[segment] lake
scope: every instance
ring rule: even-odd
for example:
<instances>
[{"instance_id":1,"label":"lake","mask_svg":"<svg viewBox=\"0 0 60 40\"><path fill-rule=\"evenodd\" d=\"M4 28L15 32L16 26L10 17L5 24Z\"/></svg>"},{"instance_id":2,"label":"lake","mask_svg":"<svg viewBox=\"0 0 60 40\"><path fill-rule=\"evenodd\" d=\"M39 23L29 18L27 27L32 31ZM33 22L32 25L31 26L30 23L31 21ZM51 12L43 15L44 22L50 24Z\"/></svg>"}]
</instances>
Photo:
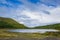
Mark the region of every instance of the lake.
<instances>
[{"instance_id":1,"label":"lake","mask_svg":"<svg viewBox=\"0 0 60 40\"><path fill-rule=\"evenodd\" d=\"M60 30L50 29L14 29L10 30L7 31L11 32L16 32L27 33L40 33L51 32L58 32Z\"/></svg>"}]
</instances>

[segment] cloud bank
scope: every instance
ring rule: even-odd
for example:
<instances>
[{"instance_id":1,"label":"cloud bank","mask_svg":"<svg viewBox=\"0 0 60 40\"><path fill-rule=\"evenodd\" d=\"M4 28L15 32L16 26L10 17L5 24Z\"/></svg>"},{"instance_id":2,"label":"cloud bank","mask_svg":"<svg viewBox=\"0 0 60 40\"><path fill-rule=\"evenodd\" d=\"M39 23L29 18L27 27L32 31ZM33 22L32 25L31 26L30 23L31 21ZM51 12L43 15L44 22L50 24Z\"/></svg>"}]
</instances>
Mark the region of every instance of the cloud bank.
<instances>
[{"instance_id":1,"label":"cloud bank","mask_svg":"<svg viewBox=\"0 0 60 40\"><path fill-rule=\"evenodd\" d=\"M58 0L0 0L0 17L6 17L15 19L16 21L29 27L39 26L52 24L59 23L60 23L60 1Z\"/></svg>"}]
</instances>

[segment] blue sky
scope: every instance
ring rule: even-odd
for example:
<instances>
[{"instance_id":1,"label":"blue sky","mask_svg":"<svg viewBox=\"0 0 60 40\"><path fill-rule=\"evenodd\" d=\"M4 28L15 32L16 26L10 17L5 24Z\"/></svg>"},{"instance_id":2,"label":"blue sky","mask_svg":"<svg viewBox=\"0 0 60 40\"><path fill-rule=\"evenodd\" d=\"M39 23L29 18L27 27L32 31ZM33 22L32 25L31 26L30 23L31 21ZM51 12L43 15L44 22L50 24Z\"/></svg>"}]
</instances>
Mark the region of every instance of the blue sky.
<instances>
[{"instance_id":1,"label":"blue sky","mask_svg":"<svg viewBox=\"0 0 60 40\"><path fill-rule=\"evenodd\" d=\"M60 0L0 0L0 17L5 17L12 18L18 22L25 25L29 27L39 26L51 24L60 23Z\"/></svg>"}]
</instances>

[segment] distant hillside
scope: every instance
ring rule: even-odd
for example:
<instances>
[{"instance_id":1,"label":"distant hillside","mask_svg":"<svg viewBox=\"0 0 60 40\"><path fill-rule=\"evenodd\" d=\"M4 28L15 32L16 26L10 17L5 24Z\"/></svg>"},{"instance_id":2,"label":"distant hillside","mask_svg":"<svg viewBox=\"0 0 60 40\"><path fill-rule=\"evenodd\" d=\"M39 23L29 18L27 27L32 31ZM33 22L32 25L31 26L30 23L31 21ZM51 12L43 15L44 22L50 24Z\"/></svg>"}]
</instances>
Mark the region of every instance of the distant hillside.
<instances>
[{"instance_id":1,"label":"distant hillside","mask_svg":"<svg viewBox=\"0 0 60 40\"><path fill-rule=\"evenodd\" d=\"M10 18L8 18L0 17L0 28L16 28L23 29L27 29L29 27L24 26L26 25L21 24ZM34 28L29 28L32 29L59 29L60 31L60 22L59 24L55 24L44 26L38 26Z\"/></svg>"},{"instance_id":2,"label":"distant hillside","mask_svg":"<svg viewBox=\"0 0 60 40\"><path fill-rule=\"evenodd\" d=\"M10 18L6 18L0 17L0 28L20 28L23 29L28 27L24 26L26 25L20 24L14 20Z\"/></svg>"},{"instance_id":3,"label":"distant hillside","mask_svg":"<svg viewBox=\"0 0 60 40\"><path fill-rule=\"evenodd\" d=\"M59 29L60 31L60 23L56 24L53 24L45 26L38 26L34 28L38 29Z\"/></svg>"}]
</instances>

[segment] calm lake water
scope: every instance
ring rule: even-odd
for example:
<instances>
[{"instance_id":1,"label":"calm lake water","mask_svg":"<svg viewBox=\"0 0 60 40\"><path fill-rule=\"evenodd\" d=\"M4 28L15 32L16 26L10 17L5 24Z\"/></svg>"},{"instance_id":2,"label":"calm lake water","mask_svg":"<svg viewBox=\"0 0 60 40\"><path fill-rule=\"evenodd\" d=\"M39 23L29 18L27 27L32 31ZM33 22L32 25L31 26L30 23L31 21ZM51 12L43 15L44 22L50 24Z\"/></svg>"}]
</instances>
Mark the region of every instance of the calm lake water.
<instances>
[{"instance_id":1,"label":"calm lake water","mask_svg":"<svg viewBox=\"0 0 60 40\"><path fill-rule=\"evenodd\" d=\"M16 32L27 33L40 33L51 32L58 32L60 30L50 29L16 29L12 30L7 30L10 32Z\"/></svg>"}]
</instances>

